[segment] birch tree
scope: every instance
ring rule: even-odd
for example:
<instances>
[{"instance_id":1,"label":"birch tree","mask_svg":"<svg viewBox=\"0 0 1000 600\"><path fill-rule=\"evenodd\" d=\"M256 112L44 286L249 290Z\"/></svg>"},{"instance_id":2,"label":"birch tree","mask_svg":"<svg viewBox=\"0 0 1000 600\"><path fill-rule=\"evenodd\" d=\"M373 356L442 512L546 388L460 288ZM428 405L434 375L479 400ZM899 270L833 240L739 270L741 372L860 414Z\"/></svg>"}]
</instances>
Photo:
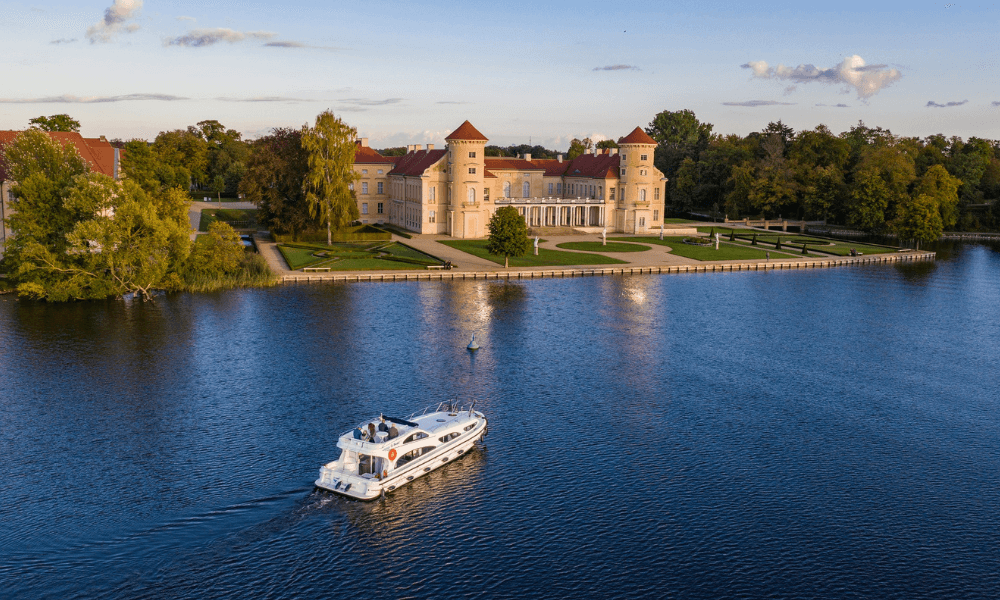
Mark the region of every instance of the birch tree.
<instances>
[{"instance_id":1,"label":"birch tree","mask_svg":"<svg viewBox=\"0 0 1000 600\"><path fill-rule=\"evenodd\" d=\"M315 127L304 127L302 135L302 145L308 154L308 167L304 187L311 216L327 223L327 245L332 244L332 229L345 227L360 216L351 186L356 177L353 168L357 130L347 125L330 111L325 111L316 117Z\"/></svg>"}]
</instances>

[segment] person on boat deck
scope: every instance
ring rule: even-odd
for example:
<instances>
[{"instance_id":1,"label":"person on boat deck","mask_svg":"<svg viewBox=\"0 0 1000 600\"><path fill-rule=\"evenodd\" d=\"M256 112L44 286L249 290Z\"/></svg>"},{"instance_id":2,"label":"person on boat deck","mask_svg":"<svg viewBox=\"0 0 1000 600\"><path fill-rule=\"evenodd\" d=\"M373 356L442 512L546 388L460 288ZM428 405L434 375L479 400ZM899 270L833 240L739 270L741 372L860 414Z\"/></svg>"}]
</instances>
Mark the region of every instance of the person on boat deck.
<instances>
[{"instance_id":1,"label":"person on boat deck","mask_svg":"<svg viewBox=\"0 0 1000 600\"><path fill-rule=\"evenodd\" d=\"M359 440L363 440L365 435L365 434L359 425L353 432L353 438Z\"/></svg>"},{"instance_id":2,"label":"person on boat deck","mask_svg":"<svg viewBox=\"0 0 1000 600\"><path fill-rule=\"evenodd\" d=\"M368 425L369 439L373 441L375 440L376 431L374 423L369 423Z\"/></svg>"},{"instance_id":3,"label":"person on boat deck","mask_svg":"<svg viewBox=\"0 0 1000 600\"><path fill-rule=\"evenodd\" d=\"M378 431L382 431L387 432L389 431L389 426L385 423L385 419L384 416L380 416L380 422L378 425Z\"/></svg>"},{"instance_id":4,"label":"person on boat deck","mask_svg":"<svg viewBox=\"0 0 1000 600\"><path fill-rule=\"evenodd\" d=\"M398 430L395 425L392 425L389 429L388 435L388 439L393 439L399 436Z\"/></svg>"}]
</instances>

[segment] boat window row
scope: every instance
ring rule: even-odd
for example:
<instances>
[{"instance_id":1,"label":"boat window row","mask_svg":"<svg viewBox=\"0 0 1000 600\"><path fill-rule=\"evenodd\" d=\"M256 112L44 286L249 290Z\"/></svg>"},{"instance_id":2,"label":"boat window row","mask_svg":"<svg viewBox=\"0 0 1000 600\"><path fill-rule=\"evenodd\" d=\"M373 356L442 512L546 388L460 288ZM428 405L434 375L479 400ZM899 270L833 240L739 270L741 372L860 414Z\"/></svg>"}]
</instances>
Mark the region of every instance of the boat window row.
<instances>
[{"instance_id":1,"label":"boat window row","mask_svg":"<svg viewBox=\"0 0 1000 600\"><path fill-rule=\"evenodd\" d=\"M397 469L417 458L434 450L436 446L428 446L414 449L402 455L397 459L396 466Z\"/></svg>"},{"instance_id":2,"label":"boat window row","mask_svg":"<svg viewBox=\"0 0 1000 600\"><path fill-rule=\"evenodd\" d=\"M464 431L467 432L475 428L477 424L478 423L472 423L464 428Z\"/></svg>"},{"instance_id":3,"label":"boat window row","mask_svg":"<svg viewBox=\"0 0 1000 600\"><path fill-rule=\"evenodd\" d=\"M439 440L443 443L450 441L460 436L462 434L459 432L454 432L449 434L448 434L439 438Z\"/></svg>"},{"instance_id":4,"label":"boat window row","mask_svg":"<svg viewBox=\"0 0 1000 600\"><path fill-rule=\"evenodd\" d=\"M428 437L428 434L424 432L417 432L413 434L404 439L403 444L406 444L418 440L423 439Z\"/></svg>"}]
</instances>

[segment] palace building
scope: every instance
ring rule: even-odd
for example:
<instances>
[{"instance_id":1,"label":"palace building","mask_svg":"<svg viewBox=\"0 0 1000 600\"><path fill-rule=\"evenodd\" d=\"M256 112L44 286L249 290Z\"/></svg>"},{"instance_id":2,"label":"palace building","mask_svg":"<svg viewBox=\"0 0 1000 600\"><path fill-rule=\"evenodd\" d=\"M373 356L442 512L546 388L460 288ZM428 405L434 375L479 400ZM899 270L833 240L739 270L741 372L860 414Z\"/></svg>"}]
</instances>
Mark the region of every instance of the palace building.
<instances>
[{"instance_id":1,"label":"palace building","mask_svg":"<svg viewBox=\"0 0 1000 600\"><path fill-rule=\"evenodd\" d=\"M354 169L359 177L354 186L362 222L391 224L412 232L446 235L459 238L481 238L487 236L487 224L493 213L502 206L515 206L530 227L566 227L624 233L647 233L662 226L666 179L652 164L656 142L639 127L618 141L618 149L596 150L573 159L533 159L530 154L515 158L485 157L486 137L467 121L445 138L447 143L443 149L435 149L433 144L411 146L403 157L385 157L369 147L367 137L357 141Z\"/></svg>"}]
</instances>

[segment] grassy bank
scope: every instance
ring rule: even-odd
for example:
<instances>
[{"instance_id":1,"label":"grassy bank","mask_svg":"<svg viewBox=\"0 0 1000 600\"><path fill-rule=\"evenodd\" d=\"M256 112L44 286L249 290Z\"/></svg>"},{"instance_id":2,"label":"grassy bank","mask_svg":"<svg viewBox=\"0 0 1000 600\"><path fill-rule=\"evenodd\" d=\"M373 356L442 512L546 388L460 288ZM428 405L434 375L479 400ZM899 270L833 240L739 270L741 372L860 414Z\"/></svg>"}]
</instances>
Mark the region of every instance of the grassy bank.
<instances>
[{"instance_id":1,"label":"grassy bank","mask_svg":"<svg viewBox=\"0 0 1000 600\"><path fill-rule=\"evenodd\" d=\"M532 248L527 255L520 257L511 257L508 264L512 267L576 266L581 265L618 264L627 264L623 261L598 254L591 254L579 252L567 252L543 248L539 248L539 256L534 256ZM439 240L440 243L487 260L500 265L504 265L504 257L491 255L486 249L487 240Z\"/></svg>"},{"instance_id":2,"label":"grassy bank","mask_svg":"<svg viewBox=\"0 0 1000 600\"><path fill-rule=\"evenodd\" d=\"M279 244L278 248L290 269L295 270L306 268L328 268L332 270L377 270L424 269L429 266L442 265L444 261L398 242L346 242L335 243L331 246L315 243L293 243Z\"/></svg>"},{"instance_id":3,"label":"grassy bank","mask_svg":"<svg viewBox=\"0 0 1000 600\"><path fill-rule=\"evenodd\" d=\"M622 252L640 252L649 250L652 248L640 244L622 243L611 242L605 245L600 242L568 242L557 244L557 247L561 249L591 252L607 252L611 253Z\"/></svg>"}]
</instances>

